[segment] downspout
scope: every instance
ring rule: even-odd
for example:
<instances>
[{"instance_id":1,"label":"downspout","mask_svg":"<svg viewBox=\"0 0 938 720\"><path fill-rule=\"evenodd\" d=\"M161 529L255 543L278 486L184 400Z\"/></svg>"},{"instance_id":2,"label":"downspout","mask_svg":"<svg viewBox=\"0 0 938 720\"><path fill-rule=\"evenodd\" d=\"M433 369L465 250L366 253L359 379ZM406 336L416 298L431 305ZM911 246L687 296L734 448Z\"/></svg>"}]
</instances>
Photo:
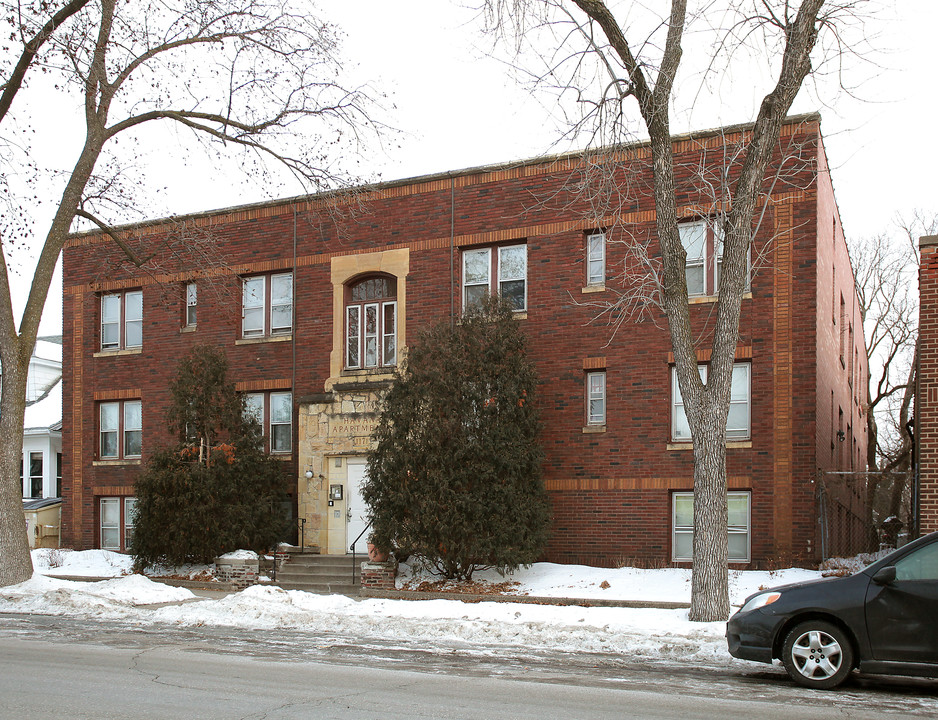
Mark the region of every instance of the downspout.
<instances>
[{"instance_id":1,"label":"downspout","mask_svg":"<svg viewBox=\"0 0 938 720\"><path fill-rule=\"evenodd\" d=\"M293 281L291 285L292 295L291 299L293 312L291 342L292 361L291 376L291 400L296 404L296 360L297 356L296 347L298 330L297 325L296 290L297 282L297 208L295 202L292 206L293 216L292 241L292 257ZM294 500L296 507L291 509L296 517L299 517L299 461L299 439L298 435L299 421L299 409L296 405L297 418L293 432L295 439L293 446L296 450L296 457L297 461L295 473L296 487ZM276 559L273 564L276 570Z\"/></svg>"},{"instance_id":2,"label":"downspout","mask_svg":"<svg viewBox=\"0 0 938 720\"><path fill-rule=\"evenodd\" d=\"M291 392L295 396L296 368L296 353L297 321L296 302L297 272L297 209L295 204L292 205L293 217L292 240L292 264L293 272L292 295L291 299L293 310L293 330L291 336L292 358Z\"/></svg>"}]
</instances>

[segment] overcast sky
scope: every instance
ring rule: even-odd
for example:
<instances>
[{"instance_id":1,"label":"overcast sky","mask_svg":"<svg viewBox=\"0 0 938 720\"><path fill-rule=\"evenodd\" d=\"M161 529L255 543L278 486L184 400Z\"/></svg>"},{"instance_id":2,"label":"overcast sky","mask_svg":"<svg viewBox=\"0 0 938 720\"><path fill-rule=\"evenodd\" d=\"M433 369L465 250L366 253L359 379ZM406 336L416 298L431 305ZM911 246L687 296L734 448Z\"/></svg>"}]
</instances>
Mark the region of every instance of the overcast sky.
<instances>
[{"instance_id":1,"label":"overcast sky","mask_svg":"<svg viewBox=\"0 0 938 720\"><path fill-rule=\"evenodd\" d=\"M531 157L572 148L556 144L560 126L551 116L550 101L519 86L504 62L487 55L490 40L482 36L473 12L446 0L319 0L320 13L339 24L346 33L345 54L357 73L388 95L395 108L387 120L403 132L364 159L363 170L388 180ZM898 214L908 216L915 208L938 213L938 143L934 142L936 72L934 31L938 24L938 3L933 0L896 0L867 26L876 51L863 51L871 62L848 67L850 82L859 84L856 99L828 84L800 95L793 112L820 111L837 200L847 237L870 235L885 229ZM191 170L180 174L178 164L165 163L166 147L144 154L140 170L157 191L147 217L179 214L269 199L270 189L229 182L224 174L200 175L193 156L182 160ZM680 97L672 129L676 132L750 121L765 89L737 79L710 96ZM59 283L44 315L42 333L58 333L61 326L61 288ZM294 188L276 193L290 195L300 192Z\"/></svg>"}]
</instances>

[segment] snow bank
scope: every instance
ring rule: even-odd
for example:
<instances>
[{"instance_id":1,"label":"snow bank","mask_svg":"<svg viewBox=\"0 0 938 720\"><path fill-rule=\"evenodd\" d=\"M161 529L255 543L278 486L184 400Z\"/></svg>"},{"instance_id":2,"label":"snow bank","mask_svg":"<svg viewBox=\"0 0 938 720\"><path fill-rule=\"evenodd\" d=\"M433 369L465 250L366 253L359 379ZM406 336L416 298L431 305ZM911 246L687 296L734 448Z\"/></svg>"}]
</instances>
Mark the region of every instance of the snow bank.
<instances>
[{"instance_id":1,"label":"snow bank","mask_svg":"<svg viewBox=\"0 0 938 720\"><path fill-rule=\"evenodd\" d=\"M30 581L0 589L0 611L13 613L44 614L112 618L135 617L133 610L137 606L171 602L182 602L196 597L189 590L169 586L152 581L140 575L127 576L116 579L89 583L55 579L36 573Z\"/></svg>"},{"instance_id":2,"label":"snow bank","mask_svg":"<svg viewBox=\"0 0 938 720\"><path fill-rule=\"evenodd\" d=\"M45 575L100 577L116 577L132 573L133 560L131 556L104 550L75 551L66 549L38 549L30 551L35 572Z\"/></svg>"},{"instance_id":3,"label":"snow bank","mask_svg":"<svg viewBox=\"0 0 938 720\"><path fill-rule=\"evenodd\" d=\"M504 577L493 570L476 572L472 579L498 583L508 580L518 582L514 593L542 597L597 598L615 600L658 601L690 603L691 593L691 570L682 568L642 569L627 567L615 569L548 563L536 563ZM729 586L731 603L738 606L751 594L767 587L821 578L819 571L791 568L777 571L730 571ZM408 565L402 565L397 582L397 588L414 587L421 582L439 579Z\"/></svg>"},{"instance_id":4,"label":"snow bank","mask_svg":"<svg viewBox=\"0 0 938 720\"><path fill-rule=\"evenodd\" d=\"M505 648L578 652L616 653L632 660L686 662L702 665L723 665L733 662L726 650L724 623L690 623L686 610L598 608L510 603L464 603L458 600L413 601L372 599L356 600L341 596L324 596L260 585L217 599L196 598L187 590L169 587L139 575L129 575L131 558L106 551L67 552L33 551L37 573L28 583L0 589L0 611L121 619L139 623L167 623L182 626L220 626L266 630L286 628L353 638L444 649L476 647L476 651L493 653ZM477 573L474 579L497 583L512 580L517 593L535 596L681 602L690 602L690 570L681 569L610 569L539 563L504 577L493 571ZM767 587L821 577L818 571L791 569L769 572L730 572L730 600L738 606L752 592ZM101 575L126 575L112 580L85 583L49 578L44 574ZM435 579L404 565L399 585ZM175 575L192 573L194 569L168 569L164 571Z\"/></svg>"}]
</instances>

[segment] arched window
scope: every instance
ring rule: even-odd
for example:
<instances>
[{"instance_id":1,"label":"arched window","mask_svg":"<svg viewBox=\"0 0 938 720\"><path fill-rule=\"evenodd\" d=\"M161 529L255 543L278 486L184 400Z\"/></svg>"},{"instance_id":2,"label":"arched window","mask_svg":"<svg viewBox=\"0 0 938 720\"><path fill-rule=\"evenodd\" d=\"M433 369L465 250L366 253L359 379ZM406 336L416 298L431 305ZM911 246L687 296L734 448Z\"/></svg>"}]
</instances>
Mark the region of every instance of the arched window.
<instances>
[{"instance_id":1,"label":"arched window","mask_svg":"<svg viewBox=\"0 0 938 720\"><path fill-rule=\"evenodd\" d=\"M396 366L397 343L396 339L397 325L397 284L395 278L386 276L372 276L352 282L347 286L345 312L346 345L345 366L349 369Z\"/></svg>"}]
</instances>

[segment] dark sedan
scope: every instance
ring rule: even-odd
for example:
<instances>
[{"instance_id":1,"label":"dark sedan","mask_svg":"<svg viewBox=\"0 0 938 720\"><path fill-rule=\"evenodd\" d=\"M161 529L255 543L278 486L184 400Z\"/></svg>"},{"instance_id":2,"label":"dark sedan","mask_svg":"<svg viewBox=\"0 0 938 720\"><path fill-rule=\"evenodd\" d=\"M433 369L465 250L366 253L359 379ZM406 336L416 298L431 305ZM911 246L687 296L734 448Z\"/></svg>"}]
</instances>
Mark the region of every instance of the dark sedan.
<instances>
[{"instance_id":1,"label":"dark sedan","mask_svg":"<svg viewBox=\"0 0 938 720\"><path fill-rule=\"evenodd\" d=\"M852 576L790 585L759 592L749 597L741 609L727 622L727 639L730 654L738 658L768 663L780 658L792 680L806 687L826 689L838 686L855 668L867 673L938 677L938 533L932 533L908 544Z\"/></svg>"}]
</instances>

